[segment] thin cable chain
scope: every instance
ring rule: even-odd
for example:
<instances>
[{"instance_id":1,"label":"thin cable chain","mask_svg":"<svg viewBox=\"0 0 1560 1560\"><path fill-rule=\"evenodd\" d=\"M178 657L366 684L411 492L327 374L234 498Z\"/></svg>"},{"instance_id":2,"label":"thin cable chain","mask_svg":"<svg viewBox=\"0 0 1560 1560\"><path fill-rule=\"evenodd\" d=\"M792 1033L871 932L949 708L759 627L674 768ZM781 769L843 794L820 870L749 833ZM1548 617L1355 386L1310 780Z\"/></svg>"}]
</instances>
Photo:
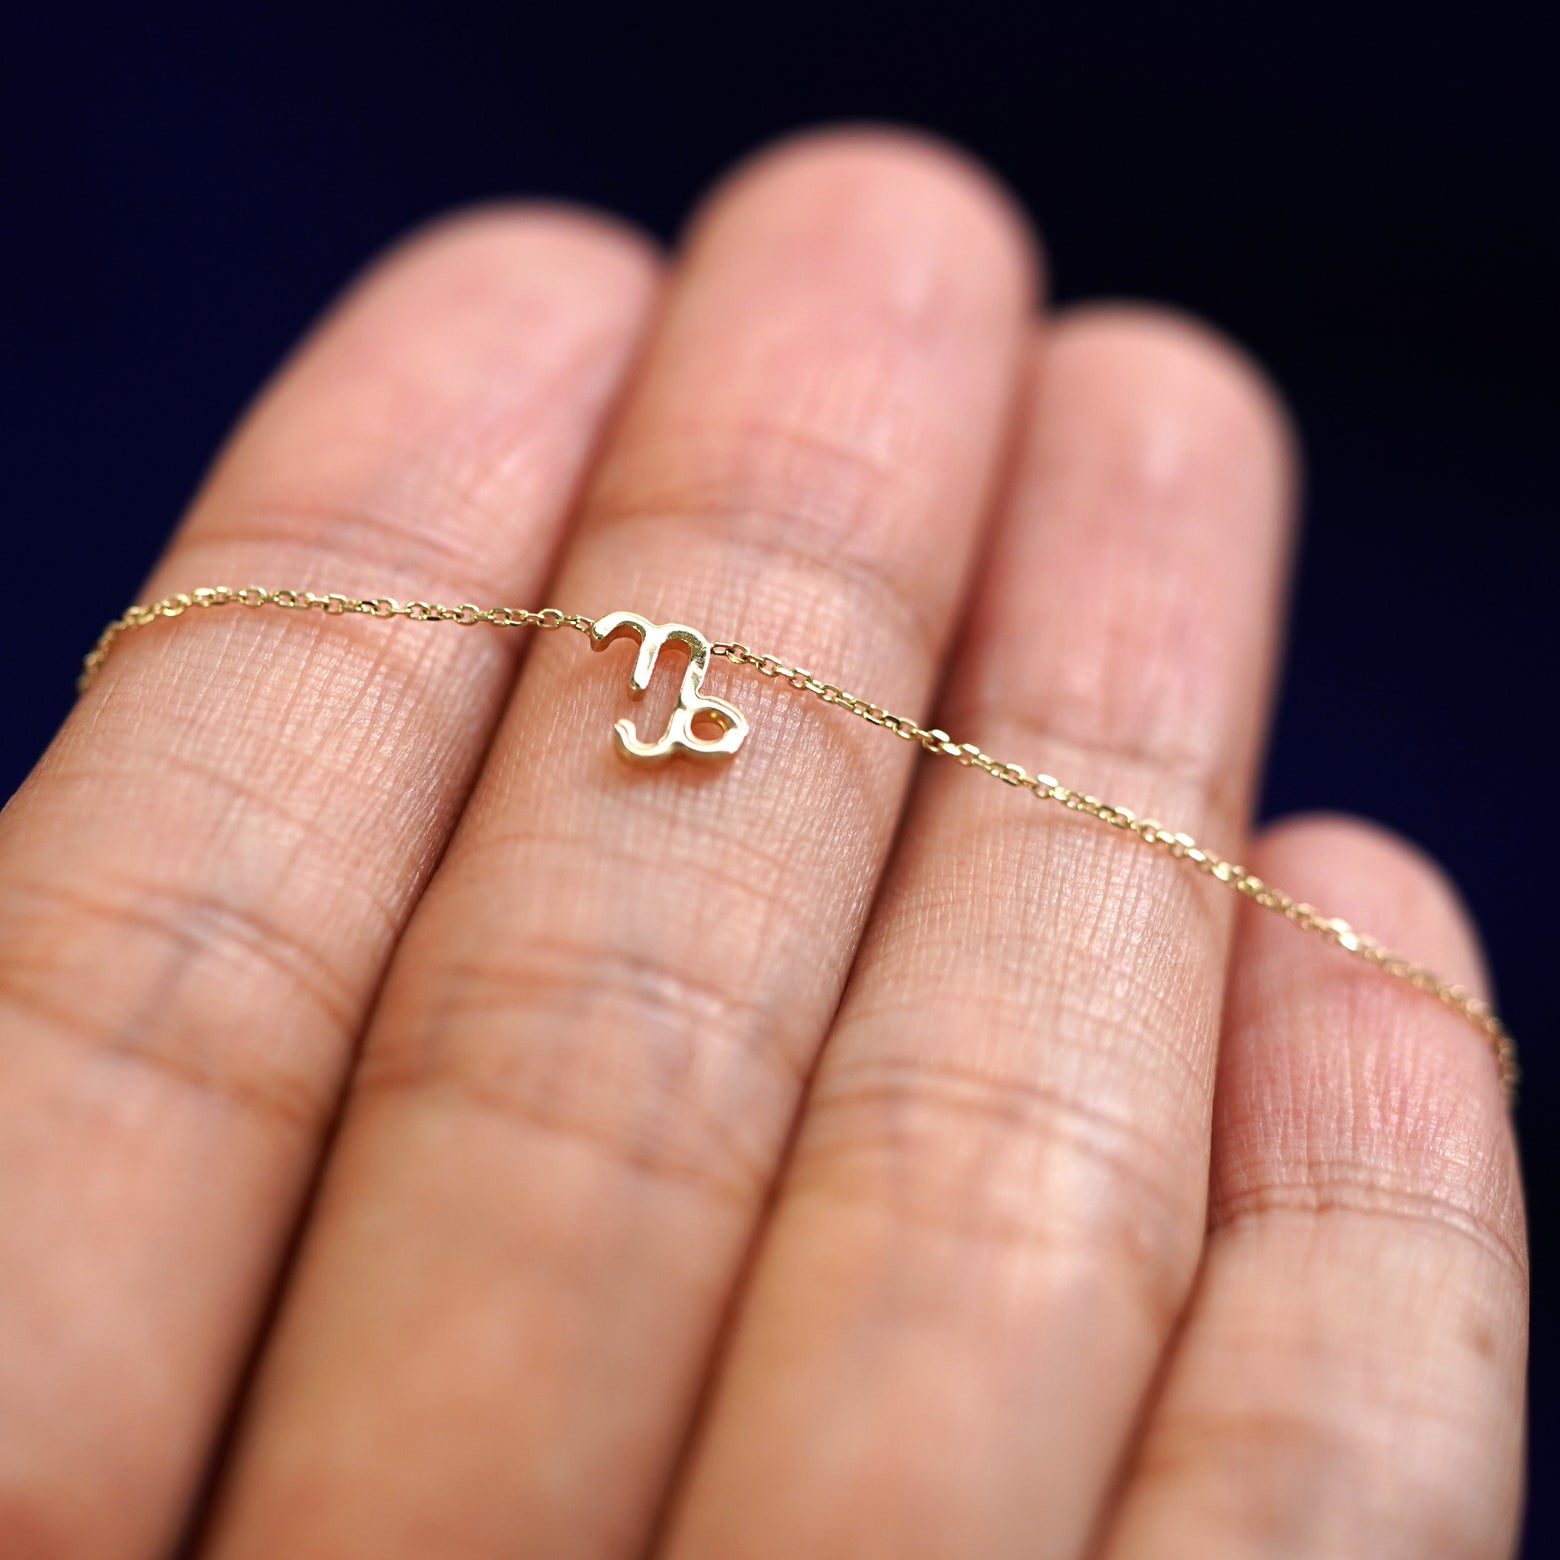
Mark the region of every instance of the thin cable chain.
<instances>
[{"instance_id":1,"label":"thin cable chain","mask_svg":"<svg viewBox=\"0 0 1560 1560\"><path fill-rule=\"evenodd\" d=\"M300 611L319 610L329 615L359 614L385 619L404 617L414 621L439 621L468 627L483 623L503 627L531 627L550 630L566 627L589 633L593 619L552 608L532 610L502 606L483 608L469 602L454 606L425 601L401 602L391 597L365 598L249 585L238 589L227 586L206 587L168 595L153 603L132 606L106 626L84 661L77 683L78 693L86 690L118 640L126 632L151 625L161 619L175 619L190 609L234 605L256 608L267 606Z\"/></svg>"},{"instance_id":2,"label":"thin cable chain","mask_svg":"<svg viewBox=\"0 0 1560 1560\"><path fill-rule=\"evenodd\" d=\"M1519 1074L1514 1041L1490 1005L1467 990L1398 955L1348 923L1301 902L1179 832L1123 807L1071 789L1049 774L1031 774L1021 766L996 759L971 742L955 742L945 730L925 727L773 656L754 652L741 642L711 642L710 653L812 695L898 737L1075 812L1085 814L1184 861L1262 907L1433 998L1475 1026L1490 1043L1508 1099L1514 1097ZM594 619L553 608L529 609L356 597L250 586L239 589L223 586L200 588L129 608L105 628L83 664L77 687L84 692L122 634L197 609L228 605L260 607L452 623L461 626L532 627L547 630L569 628L589 634Z\"/></svg>"}]
</instances>

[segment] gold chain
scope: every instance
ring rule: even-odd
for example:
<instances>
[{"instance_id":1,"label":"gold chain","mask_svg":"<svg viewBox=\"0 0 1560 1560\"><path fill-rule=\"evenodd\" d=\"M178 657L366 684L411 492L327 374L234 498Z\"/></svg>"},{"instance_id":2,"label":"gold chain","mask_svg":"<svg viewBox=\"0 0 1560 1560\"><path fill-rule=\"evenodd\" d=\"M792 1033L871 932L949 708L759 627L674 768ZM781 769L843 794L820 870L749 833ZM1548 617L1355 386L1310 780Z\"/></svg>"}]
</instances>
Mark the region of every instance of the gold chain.
<instances>
[{"instance_id":1,"label":"gold chain","mask_svg":"<svg viewBox=\"0 0 1560 1560\"><path fill-rule=\"evenodd\" d=\"M707 652L809 694L938 755L946 756L1044 800L1090 816L1186 863L1262 907L1429 996L1471 1023L1490 1043L1508 1099L1513 1097L1519 1074L1514 1041L1488 1003L1393 952L1373 938L1266 883L1262 879L1155 820L1068 787L1049 774L1031 774L1021 766L997 760L972 743L954 741L946 731L923 726L770 655L758 654L739 642L704 642ZM84 692L122 634L198 608L233 605L443 622L469 627L481 623L502 627L571 628L591 636L598 647L610 636L596 632L596 624L628 619L637 631L657 628L644 620L622 613L598 620L552 608L538 610L360 597L250 586L239 589L218 585L170 595L150 604L132 606L106 627L84 661L77 687ZM741 729L720 744L687 736L677 745L681 752L733 752ZM672 747L637 743L630 725L625 749L637 756L664 757ZM702 636L679 626L672 636L701 641ZM653 643L642 635L652 659L665 631ZM698 677L692 678L692 694L698 694ZM724 711L721 701L702 700Z\"/></svg>"}]
</instances>

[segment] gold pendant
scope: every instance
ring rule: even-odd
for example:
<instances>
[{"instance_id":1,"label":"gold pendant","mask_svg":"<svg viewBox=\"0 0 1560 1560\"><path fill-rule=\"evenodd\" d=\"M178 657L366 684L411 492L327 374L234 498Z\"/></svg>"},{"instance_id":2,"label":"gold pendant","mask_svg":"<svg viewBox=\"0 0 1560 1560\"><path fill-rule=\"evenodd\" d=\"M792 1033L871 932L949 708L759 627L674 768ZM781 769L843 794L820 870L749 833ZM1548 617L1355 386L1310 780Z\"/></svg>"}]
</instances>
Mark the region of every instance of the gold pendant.
<instances>
[{"instance_id":1,"label":"gold pendant","mask_svg":"<svg viewBox=\"0 0 1560 1560\"><path fill-rule=\"evenodd\" d=\"M630 679L630 695L637 699L646 692L660 651L673 640L687 648L690 657L682 679L678 704L661 739L651 744L640 739L633 721L625 717L615 722L614 731L620 752L631 759L658 762L679 752L702 759L726 758L736 753L748 732L745 717L729 703L701 694L702 680L710 658L710 642L692 628L679 624L656 625L636 613L621 611L602 616L590 625L591 646L598 651L615 639L629 634L639 639L639 649ZM715 728L716 736L700 735L698 728Z\"/></svg>"}]
</instances>

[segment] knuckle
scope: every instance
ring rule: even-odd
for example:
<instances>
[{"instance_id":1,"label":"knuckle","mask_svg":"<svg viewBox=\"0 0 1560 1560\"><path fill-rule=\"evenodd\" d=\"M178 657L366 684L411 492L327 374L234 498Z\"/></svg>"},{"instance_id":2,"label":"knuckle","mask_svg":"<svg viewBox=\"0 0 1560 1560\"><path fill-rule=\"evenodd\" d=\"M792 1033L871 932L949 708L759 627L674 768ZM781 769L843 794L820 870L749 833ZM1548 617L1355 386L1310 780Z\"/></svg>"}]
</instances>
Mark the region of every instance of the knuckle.
<instances>
[{"instance_id":1,"label":"knuckle","mask_svg":"<svg viewBox=\"0 0 1560 1560\"><path fill-rule=\"evenodd\" d=\"M934 1232L960 1246L1040 1257L1057 1278L1127 1298L1153 1335L1162 1336L1180 1309L1200 1247L1203 1213L1200 1185L1183 1173L1166 1147L1128 1114L1101 1107L1058 1085L939 1060L892 1055L831 1068L810 1100L806 1132L788 1187L794 1194L871 1209L891 1223ZM1086 1186L1087 1197L1068 1193Z\"/></svg>"},{"instance_id":2,"label":"knuckle","mask_svg":"<svg viewBox=\"0 0 1560 1560\"><path fill-rule=\"evenodd\" d=\"M0 1002L18 1027L40 1032L56 1041L76 1045L93 1058L121 1069L132 1069L173 1084L212 1103L296 1132L317 1127L329 1111L329 1092L324 1082L293 1070L267 1055L261 1034L244 1034L251 1024L217 1023L215 1012L191 1013L181 1023L166 1011L155 1019L102 1014L86 998L67 996L38 974L9 961L0 968Z\"/></svg>"},{"instance_id":3,"label":"knuckle","mask_svg":"<svg viewBox=\"0 0 1560 1560\"><path fill-rule=\"evenodd\" d=\"M750 414L741 418L679 419L673 426L682 455L673 470L650 473L637 470L604 483L593 493L586 523L609 528L616 519L689 517L705 522L705 529L721 542L734 532L754 531L762 541L798 532L822 563L832 564L864 522L905 480L888 462L850 438L821 431L781 416Z\"/></svg>"},{"instance_id":4,"label":"knuckle","mask_svg":"<svg viewBox=\"0 0 1560 1560\"><path fill-rule=\"evenodd\" d=\"M449 960L422 974L432 990L447 993L414 1022L377 1032L354 1077L354 1094L361 1099L412 1094L498 1114L520 1131L573 1145L640 1179L691 1187L711 1201L748 1209L767 1186L783 1108L733 1112L723 1091L767 1095L769 1105L793 1097L798 1084L769 1037L756 1041L760 1020L749 995L660 957L639 955L609 944L530 940L524 950L497 959Z\"/></svg>"},{"instance_id":5,"label":"knuckle","mask_svg":"<svg viewBox=\"0 0 1560 1560\"><path fill-rule=\"evenodd\" d=\"M749 419L739 426L679 427L679 441L696 454L683 469L650 483L640 473L594 491L585 523L590 532L614 544L623 534L643 527L664 533L675 546L708 558L710 571L728 575L739 552L750 555L752 577L766 582L766 596L795 613L796 603L825 602L835 620L863 611L919 659L929 660L940 642L911 549L878 546L866 533L882 514L903 511L895 491L904 478L891 465L849 441L776 420Z\"/></svg>"},{"instance_id":6,"label":"knuckle","mask_svg":"<svg viewBox=\"0 0 1560 1560\"><path fill-rule=\"evenodd\" d=\"M1215 1216L1236 1218L1281 1207L1346 1208L1459 1232L1486 1246L1525 1279L1526 1259L1519 1171L1500 1078L1486 1042L1464 1018L1359 960L1330 953L1305 959L1287 942L1268 955L1268 983L1259 1010L1237 1005L1236 1024L1265 1026L1259 1053L1237 1044L1242 1061L1225 1096L1227 1166L1217 1189ZM1348 819L1308 818L1285 822L1266 837L1261 852L1276 873L1327 885L1328 901L1355 902L1370 924L1405 942L1448 951L1447 966L1474 960L1471 928L1450 884L1436 864L1383 830Z\"/></svg>"},{"instance_id":7,"label":"knuckle","mask_svg":"<svg viewBox=\"0 0 1560 1560\"><path fill-rule=\"evenodd\" d=\"M282 485L284 478L268 474L251 489L228 495L202 515L200 530L183 544L186 569L199 573L201 555L210 551L218 560L209 573L232 573L231 560L237 548L250 557L265 556L267 571L276 577L320 578L323 568L340 568L343 583L352 588L367 569L372 569L374 588L387 584L398 590L427 590L431 578L438 594L465 597L479 592L491 576L469 507L453 489L445 495L458 518L432 523L421 506L396 507L360 501L351 493L323 494L315 487L295 492Z\"/></svg>"},{"instance_id":8,"label":"knuckle","mask_svg":"<svg viewBox=\"0 0 1560 1560\"><path fill-rule=\"evenodd\" d=\"M1215 1227L1271 1217L1349 1217L1387 1222L1441 1240L1463 1240L1479 1248L1524 1291L1529 1277L1519 1172L1500 1100L1491 1070L1483 1056L1475 1059L1488 1076L1485 1089L1469 1089L1465 1068L1448 1069L1422 1044L1395 1046L1390 1059L1316 1056L1280 1069L1286 1081L1273 1084L1269 1097L1234 1102L1222 1132L1222 1161L1210 1213ZM1383 1007L1374 972L1360 971L1351 979L1367 1009ZM1392 1006L1415 1003L1411 994L1386 992ZM1442 1018L1453 1029L1460 1021Z\"/></svg>"}]
</instances>

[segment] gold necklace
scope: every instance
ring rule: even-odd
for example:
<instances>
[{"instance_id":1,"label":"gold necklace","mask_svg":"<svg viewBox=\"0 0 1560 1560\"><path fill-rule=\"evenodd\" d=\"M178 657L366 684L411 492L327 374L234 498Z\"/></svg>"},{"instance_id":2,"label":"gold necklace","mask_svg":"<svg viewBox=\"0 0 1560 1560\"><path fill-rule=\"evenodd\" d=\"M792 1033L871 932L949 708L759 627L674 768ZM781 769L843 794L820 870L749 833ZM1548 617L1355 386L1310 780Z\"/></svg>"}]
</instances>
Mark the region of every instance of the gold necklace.
<instances>
[{"instance_id":1,"label":"gold necklace","mask_svg":"<svg viewBox=\"0 0 1560 1560\"><path fill-rule=\"evenodd\" d=\"M154 603L132 606L106 627L84 661L77 687L84 692L122 634L198 608L237 605L458 624L577 630L598 650L624 635L638 640L639 649L629 682L632 697L646 692L659 653L670 642L689 651L678 700L665 732L653 742L641 738L632 720L620 719L613 729L619 751L635 762L660 762L679 754L706 762L733 757L748 736L748 723L733 705L702 693L702 681L711 657L720 657L819 698L934 754L946 756L1044 800L1098 820L1187 863L1255 903L1431 997L1472 1024L1489 1042L1509 1102L1519 1077L1514 1040L1488 1003L1393 952L1347 923L1296 900L1181 833L1123 807L1071 789L1052 776L997 760L972 743L954 741L946 731L922 726L771 655L758 654L739 642L712 641L684 624L655 624L638 614L620 611L595 619L550 608L539 610L356 597L283 589L216 586L169 595Z\"/></svg>"}]
</instances>

